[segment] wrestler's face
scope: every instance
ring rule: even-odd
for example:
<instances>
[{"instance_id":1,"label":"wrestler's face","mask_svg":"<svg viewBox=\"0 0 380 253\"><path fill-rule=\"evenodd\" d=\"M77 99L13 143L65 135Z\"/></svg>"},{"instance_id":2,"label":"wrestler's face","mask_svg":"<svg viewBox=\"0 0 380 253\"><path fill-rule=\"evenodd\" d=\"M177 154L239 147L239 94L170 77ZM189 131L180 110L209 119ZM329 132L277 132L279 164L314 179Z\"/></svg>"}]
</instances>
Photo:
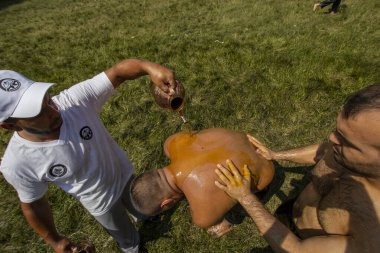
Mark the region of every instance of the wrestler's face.
<instances>
[{"instance_id":1,"label":"wrestler's face","mask_svg":"<svg viewBox=\"0 0 380 253\"><path fill-rule=\"evenodd\" d=\"M376 110L362 112L352 118L344 119L340 114L338 117L336 130L332 132L329 139L333 143L334 153L336 161L348 169L360 173L371 175L380 175L380 111Z\"/></svg>"},{"instance_id":2,"label":"wrestler's face","mask_svg":"<svg viewBox=\"0 0 380 253\"><path fill-rule=\"evenodd\" d=\"M52 100L50 95L46 94L43 101L40 113L36 116L32 118L21 119L17 119L15 124L27 132L32 134L41 135L47 135L58 131L62 123L62 119L57 107Z\"/></svg>"}]
</instances>

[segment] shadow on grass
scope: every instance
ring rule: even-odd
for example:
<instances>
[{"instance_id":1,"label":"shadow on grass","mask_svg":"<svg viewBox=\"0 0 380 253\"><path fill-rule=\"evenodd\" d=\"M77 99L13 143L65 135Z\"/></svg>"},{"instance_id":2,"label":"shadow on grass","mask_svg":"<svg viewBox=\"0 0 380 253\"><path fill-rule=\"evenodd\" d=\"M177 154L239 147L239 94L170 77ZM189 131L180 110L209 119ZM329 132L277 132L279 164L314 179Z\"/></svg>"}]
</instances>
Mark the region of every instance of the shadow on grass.
<instances>
[{"instance_id":1,"label":"shadow on grass","mask_svg":"<svg viewBox=\"0 0 380 253\"><path fill-rule=\"evenodd\" d=\"M273 180L268 187L264 192L263 196L259 196L263 193L260 193L260 192L256 194L264 204L270 200L275 194L283 201L285 195L280 189L284 182L285 178L284 168L278 163L274 160L275 172Z\"/></svg>"},{"instance_id":2,"label":"shadow on grass","mask_svg":"<svg viewBox=\"0 0 380 253\"><path fill-rule=\"evenodd\" d=\"M284 167L275 161L274 160L275 172L274 179L262 196L259 197L263 203L268 202L275 194L280 199L282 203L288 200L297 196L302 190L310 180L310 172L314 166L308 166L288 167ZM297 173L303 175L302 179L298 180L293 179L290 183L293 188L288 195L283 192L281 188L285 180L285 172ZM256 194L260 196L260 193Z\"/></svg>"},{"instance_id":3,"label":"shadow on grass","mask_svg":"<svg viewBox=\"0 0 380 253\"><path fill-rule=\"evenodd\" d=\"M293 203L293 201L310 181L311 179L310 171L315 167L313 166L284 167L275 161L274 160L275 170L275 175L273 180L269 187L265 192L265 194L261 197L261 201L264 203L268 202L275 194L280 199L282 204L278 207L282 207L288 203ZM289 172L303 175L300 180L294 180L296 179L291 180L290 184L293 188L288 195L286 194L280 189L283 184L285 180L285 172ZM274 253L270 246L263 248L255 248L251 249L250 253Z\"/></svg>"},{"instance_id":4,"label":"shadow on grass","mask_svg":"<svg viewBox=\"0 0 380 253\"><path fill-rule=\"evenodd\" d=\"M0 3L0 10L4 9L10 6L11 5L18 4L24 1L22 0L1 0Z\"/></svg>"},{"instance_id":5,"label":"shadow on grass","mask_svg":"<svg viewBox=\"0 0 380 253\"><path fill-rule=\"evenodd\" d=\"M265 194L262 198L262 202L265 203L276 194L283 204L285 202L289 199L292 199L299 195L302 190L310 181L311 177L309 172L313 169L314 166L309 166L287 167L283 167L278 163L274 161L275 169L275 173L274 178L268 189ZM285 180L285 172L289 172L304 175L300 180L293 179L289 184L294 188L289 192L288 196L280 189L283 184Z\"/></svg>"},{"instance_id":6,"label":"shadow on grass","mask_svg":"<svg viewBox=\"0 0 380 253\"><path fill-rule=\"evenodd\" d=\"M159 219L154 221L144 221L140 228L138 230L141 237L141 241L143 245L144 244L150 241L153 241L158 239L162 237L167 237L166 233L170 231L172 225L171 221L171 217L174 212L178 206L177 206L161 214Z\"/></svg>"},{"instance_id":7,"label":"shadow on grass","mask_svg":"<svg viewBox=\"0 0 380 253\"><path fill-rule=\"evenodd\" d=\"M268 246L264 248L254 248L249 252L252 253L271 253L275 252L270 248L272 247Z\"/></svg>"}]
</instances>

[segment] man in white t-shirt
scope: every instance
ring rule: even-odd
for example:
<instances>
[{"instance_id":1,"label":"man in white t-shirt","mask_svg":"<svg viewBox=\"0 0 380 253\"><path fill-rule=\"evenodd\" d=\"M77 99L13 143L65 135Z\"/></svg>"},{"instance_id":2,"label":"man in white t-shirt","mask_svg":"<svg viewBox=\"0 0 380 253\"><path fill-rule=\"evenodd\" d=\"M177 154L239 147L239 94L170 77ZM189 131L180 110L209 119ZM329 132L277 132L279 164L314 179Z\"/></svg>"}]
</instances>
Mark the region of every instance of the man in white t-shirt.
<instances>
[{"instance_id":1,"label":"man in white t-shirt","mask_svg":"<svg viewBox=\"0 0 380 253\"><path fill-rule=\"evenodd\" d=\"M79 200L82 204L113 237L118 243L123 252L139 252L139 236L134 226L130 221L125 209L133 215L138 215L129 203L129 184L133 175L133 168L126 154L111 137L101 121L99 113L103 105L118 86L126 80L132 80L143 75L149 75L152 82L167 93L171 93L176 84L172 71L156 63L134 59L128 59L116 64L109 69L88 80L79 83L51 98L46 91L54 84L32 81L14 71L0 70L0 127L14 132L2 159L0 169L5 178L17 191L23 213L31 227L58 253L72 253L75 247L68 238L58 233L55 227L51 210L44 196L48 187L48 182L51 182Z\"/></svg>"}]
</instances>

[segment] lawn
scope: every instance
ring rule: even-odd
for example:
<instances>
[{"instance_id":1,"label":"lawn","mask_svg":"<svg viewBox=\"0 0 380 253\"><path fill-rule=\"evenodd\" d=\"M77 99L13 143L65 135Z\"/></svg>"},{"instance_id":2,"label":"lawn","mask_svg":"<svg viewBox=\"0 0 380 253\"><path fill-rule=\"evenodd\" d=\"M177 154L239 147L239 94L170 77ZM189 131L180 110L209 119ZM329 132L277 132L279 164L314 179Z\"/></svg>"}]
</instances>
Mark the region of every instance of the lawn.
<instances>
[{"instance_id":1,"label":"lawn","mask_svg":"<svg viewBox=\"0 0 380 253\"><path fill-rule=\"evenodd\" d=\"M195 130L214 127L222 127L249 133L256 136L274 150L286 149L324 141L335 126L335 118L346 96L359 89L380 80L380 2L376 0L351 0L343 2L339 13L335 15L325 14L323 9L313 14L311 1L290 0L286 1L263 0L259 1L235 0L145 0L135 1L107 0L0 0L0 68L15 70L34 80L57 83L54 93L93 76L125 58L138 58L157 62L173 69L186 90L186 115ZM124 83L104 108L101 115L105 125L119 145L127 151L137 173L165 166L169 163L163 152L162 145L166 138L182 129L181 121L177 115L156 105L149 90L149 78L144 78ZM165 214L161 223L145 223L138 226L149 252L272 252L249 218L219 240L192 225L187 203L183 201L176 209ZM118 252L116 244L77 202L57 188L51 186L48 195L58 230L73 240L88 238L93 241L100 253ZM0 253L53 252L29 227L23 218L15 192L0 175ZM284 201L298 193L305 183L310 167L282 162L276 165L276 177L266 203L267 209L272 212ZM0 131L0 155L4 152L11 133Z\"/></svg>"}]
</instances>

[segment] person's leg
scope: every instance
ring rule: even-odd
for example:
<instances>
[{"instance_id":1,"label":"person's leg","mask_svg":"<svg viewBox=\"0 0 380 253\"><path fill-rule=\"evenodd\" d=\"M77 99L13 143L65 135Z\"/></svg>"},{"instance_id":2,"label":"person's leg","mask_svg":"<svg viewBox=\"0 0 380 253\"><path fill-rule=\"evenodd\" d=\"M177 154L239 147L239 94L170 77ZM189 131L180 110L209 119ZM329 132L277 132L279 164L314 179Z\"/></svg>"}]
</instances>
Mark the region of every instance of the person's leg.
<instances>
[{"instance_id":1,"label":"person's leg","mask_svg":"<svg viewBox=\"0 0 380 253\"><path fill-rule=\"evenodd\" d=\"M139 242L140 240L139 235L135 227L130 220L128 215L121 201L118 201L108 212L100 216L93 216L107 231L115 240L119 245L122 251L126 253L137 253L139 250Z\"/></svg>"},{"instance_id":2,"label":"person's leg","mask_svg":"<svg viewBox=\"0 0 380 253\"><path fill-rule=\"evenodd\" d=\"M335 0L325 0L319 3L315 3L313 7L313 11L315 11L319 8L323 8L329 5L334 3Z\"/></svg>"},{"instance_id":3,"label":"person's leg","mask_svg":"<svg viewBox=\"0 0 380 253\"><path fill-rule=\"evenodd\" d=\"M336 13L338 12L338 10L341 0L335 0L332 5L331 10L331 12Z\"/></svg>"}]
</instances>

